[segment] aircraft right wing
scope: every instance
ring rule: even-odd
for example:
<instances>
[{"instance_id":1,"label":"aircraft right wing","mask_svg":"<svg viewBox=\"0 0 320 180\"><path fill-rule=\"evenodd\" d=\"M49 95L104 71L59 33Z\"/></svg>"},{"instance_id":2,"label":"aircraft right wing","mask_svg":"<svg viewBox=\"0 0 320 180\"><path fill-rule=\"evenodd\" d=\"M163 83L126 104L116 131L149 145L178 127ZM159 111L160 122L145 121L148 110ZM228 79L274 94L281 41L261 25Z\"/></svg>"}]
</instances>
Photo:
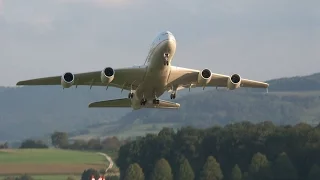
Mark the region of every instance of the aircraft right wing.
<instances>
[{"instance_id":1,"label":"aircraft right wing","mask_svg":"<svg viewBox=\"0 0 320 180\"><path fill-rule=\"evenodd\" d=\"M172 87L176 85L177 91L184 88L195 87L225 87L231 90L236 89L240 87L259 88L268 88L269 84L265 82L258 81L241 78L239 74L234 74L230 76L221 74L213 73L208 69L198 70L172 66L170 77L168 81L168 91L172 91Z\"/></svg>"},{"instance_id":2,"label":"aircraft right wing","mask_svg":"<svg viewBox=\"0 0 320 180\"><path fill-rule=\"evenodd\" d=\"M117 108L121 107L126 108L131 107L131 99L127 98L122 98L124 99L118 99L102 101L94 102L89 104L89 108L100 108L113 107L117 107ZM173 102L163 100L159 100L159 104L155 105L151 102L147 102L147 104L143 106L140 107L142 108L150 108L169 109L178 109L180 106L180 104Z\"/></svg>"},{"instance_id":3,"label":"aircraft right wing","mask_svg":"<svg viewBox=\"0 0 320 180\"><path fill-rule=\"evenodd\" d=\"M137 66L139 67L134 67L118 69L114 69L110 67L108 67L101 71L88 72L75 74L68 72L60 76L55 76L36 79L27 80L18 82L17 85L25 85L29 86L42 85L61 85L65 88L68 88L74 85L77 86L81 85L92 86L106 86L108 85L119 88L122 88L126 90L130 90L131 88L136 89L143 80L145 76L146 70L146 66Z\"/></svg>"}]
</instances>

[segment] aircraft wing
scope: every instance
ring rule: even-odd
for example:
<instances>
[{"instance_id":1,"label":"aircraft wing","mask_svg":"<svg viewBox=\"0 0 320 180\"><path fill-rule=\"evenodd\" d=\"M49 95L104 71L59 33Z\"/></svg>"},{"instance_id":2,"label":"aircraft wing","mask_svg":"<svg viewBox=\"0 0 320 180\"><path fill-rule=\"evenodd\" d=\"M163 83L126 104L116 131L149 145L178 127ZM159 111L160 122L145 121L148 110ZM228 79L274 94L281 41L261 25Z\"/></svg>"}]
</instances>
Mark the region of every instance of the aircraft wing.
<instances>
[{"instance_id":1,"label":"aircraft wing","mask_svg":"<svg viewBox=\"0 0 320 180\"><path fill-rule=\"evenodd\" d=\"M121 99L118 99L102 101L94 102L89 104L89 108L102 108L111 107L115 107L119 108L120 107L127 108L131 107L131 99L125 98ZM141 107L145 108L151 108L170 109L178 109L180 106L180 104L173 102L163 100L159 100L159 104L157 105L155 105L151 102L146 102L148 103L144 106Z\"/></svg>"},{"instance_id":2,"label":"aircraft wing","mask_svg":"<svg viewBox=\"0 0 320 180\"><path fill-rule=\"evenodd\" d=\"M143 67L135 67L118 69L114 69L114 77L112 81L110 82L109 86L111 86L125 89L126 90L130 90L132 84L132 88L136 89L143 80L146 72L146 68L142 66ZM96 71L92 72L80 73L74 74L74 80L73 85L78 86L84 85L89 86L106 86L106 84L102 83L101 78L101 72L103 71ZM36 85L61 85L62 76L53 76L51 77L47 77L22 81L18 82L17 85L35 86Z\"/></svg>"},{"instance_id":3,"label":"aircraft wing","mask_svg":"<svg viewBox=\"0 0 320 180\"><path fill-rule=\"evenodd\" d=\"M197 70L178 67L173 67L170 75L168 88L176 86L178 90L186 88L202 87L206 86L207 87L225 87L229 89L235 89L240 87L259 88L268 88L269 84L264 82L247 79L242 78L239 74L234 74L230 76L221 74L213 73L207 69L201 70ZM168 91L172 91L169 88ZM208 78L203 77L207 76Z\"/></svg>"}]
</instances>

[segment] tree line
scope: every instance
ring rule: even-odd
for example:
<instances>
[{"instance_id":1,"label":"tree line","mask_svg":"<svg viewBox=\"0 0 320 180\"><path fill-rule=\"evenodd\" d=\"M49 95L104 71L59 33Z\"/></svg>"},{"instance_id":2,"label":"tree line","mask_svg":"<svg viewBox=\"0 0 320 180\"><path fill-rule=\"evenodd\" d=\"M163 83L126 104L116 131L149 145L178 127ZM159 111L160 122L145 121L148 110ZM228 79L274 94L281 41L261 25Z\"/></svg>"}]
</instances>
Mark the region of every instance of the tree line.
<instances>
[{"instance_id":1,"label":"tree line","mask_svg":"<svg viewBox=\"0 0 320 180\"><path fill-rule=\"evenodd\" d=\"M69 138L68 133L64 132L55 131L51 136L51 143L50 145L44 142L45 141L39 140L27 139L22 142L19 148L23 149L24 148L47 148L51 145L55 147L55 148L64 149L78 150L93 151L104 151L108 152L112 151L117 152L121 145L122 145L130 141L130 138L124 139L125 140L120 140L116 137L115 136L111 137L107 137L103 139L98 138L94 138L87 140L89 141L82 140L78 140L70 141ZM3 148L8 148L8 146L6 142L5 145L0 145L0 149L3 146Z\"/></svg>"},{"instance_id":2,"label":"tree line","mask_svg":"<svg viewBox=\"0 0 320 180\"><path fill-rule=\"evenodd\" d=\"M81 140L75 140L72 142L70 142L69 138L67 133L63 132L61 132L55 131L51 136L51 142L54 147L62 149L82 150L103 151L109 151L107 152L114 151L118 151L121 145L122 145L130 141L130 138L124 139L125 140L120 140L116 137L115 136L111 137L107 137L103 139L99 138L94 138L87 140L89 141Z\"/></svg>"},{"instance_id":3,"label":"tree line","mask_svg":"<svg viewBox=\"0 0 320 180\"><path fill-rule=\"evenodd\" d=\"M190 127L184 127L176 131L170 128L164 128L157 134L148 134L135 140L121 146L116 163L120 170L121 180L131 179L145 179L156 180L164 179L205 180L209 179L220 180L318 180L320 176L320 126L315 127L302 123L292 126L276 126L271 122L266 122L255 124L248 122L241 122L222 127L216 126L206 129L198 129Z\"/></svg>"}]
</instances>

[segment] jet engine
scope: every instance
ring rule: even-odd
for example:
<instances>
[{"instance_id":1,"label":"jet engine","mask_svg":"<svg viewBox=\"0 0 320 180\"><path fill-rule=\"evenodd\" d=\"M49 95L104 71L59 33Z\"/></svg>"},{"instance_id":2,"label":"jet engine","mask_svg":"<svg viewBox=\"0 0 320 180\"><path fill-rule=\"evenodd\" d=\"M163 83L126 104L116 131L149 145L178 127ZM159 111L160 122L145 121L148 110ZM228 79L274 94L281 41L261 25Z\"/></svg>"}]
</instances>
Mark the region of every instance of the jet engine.
<instances>
[{"instance_id":1,"label":"jet engine","mask_svg":"<svg viewBox=\"0 0 320 180\"><path fill-rule=\"evenodd\" d=\"M230 76L227 83L227 87L229 90L233 90L239 88L241 84L241 79L240 75L236 74L234 74Z\"/></svg>"},{"instance_id":2,"label":"jet engine","mask_svg":"<svg viewBox=\"0 0 320 180\"><path fill-rule=\"evenodd\" d=\"M212 75L211 71L209 69L205 69L201 71L200 71L198 75L198 80L197 78L198 84L199 84L204 86L210 82Z\"/></svg>"},{"instance_id":3,"label":"jet engine","mask_svg":"<svg viewBox=\"0 0 320 180\"><path fill-rule=\"evenodd\" d=\"M62 75L61 80L61 84L63 88L69 88L73 85L74 81L74 75L72 73L68 72L66 72L66 73Z\"/></svg>"},{"instance_id":4,"label":"jet engine","mask_svg":"<svg viewBox=\"0 0 320 180\"><path fill-rule=\"evenodd\" d=\"M101 82L105 84L109 84L114 79L114 75L115 73L114 69L110 67L106 67L101 73Z\"/></svg>"}]
</instances>

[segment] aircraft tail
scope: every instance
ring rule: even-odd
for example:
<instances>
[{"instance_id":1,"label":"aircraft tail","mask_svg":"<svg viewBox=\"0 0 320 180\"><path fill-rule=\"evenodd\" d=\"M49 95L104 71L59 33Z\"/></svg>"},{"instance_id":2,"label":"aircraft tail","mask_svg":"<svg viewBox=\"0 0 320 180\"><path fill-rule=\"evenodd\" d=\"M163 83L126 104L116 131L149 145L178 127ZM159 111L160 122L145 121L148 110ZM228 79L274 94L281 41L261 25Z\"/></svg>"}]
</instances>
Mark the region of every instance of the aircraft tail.
<instances>
[{"instance_id":1,"label":"aircraft tail","mask_svg":"<svg viewBox=\"0 0 320 180\"><path fill-rule=\"evenodd\" d=\"M131 99L127 98L122 98L124 99L118 99L102 101L94 102L89 104L89 108L105 108L109 107L122 108L127 108L131 107ZM141 107L142 108L151 108L170 109L176 109L180 108L180 104L173 102L163 100L159 100L159 104L155 105L151 102L147 102L147 104L146 105Z\"/></svg>"}]
</instances>

